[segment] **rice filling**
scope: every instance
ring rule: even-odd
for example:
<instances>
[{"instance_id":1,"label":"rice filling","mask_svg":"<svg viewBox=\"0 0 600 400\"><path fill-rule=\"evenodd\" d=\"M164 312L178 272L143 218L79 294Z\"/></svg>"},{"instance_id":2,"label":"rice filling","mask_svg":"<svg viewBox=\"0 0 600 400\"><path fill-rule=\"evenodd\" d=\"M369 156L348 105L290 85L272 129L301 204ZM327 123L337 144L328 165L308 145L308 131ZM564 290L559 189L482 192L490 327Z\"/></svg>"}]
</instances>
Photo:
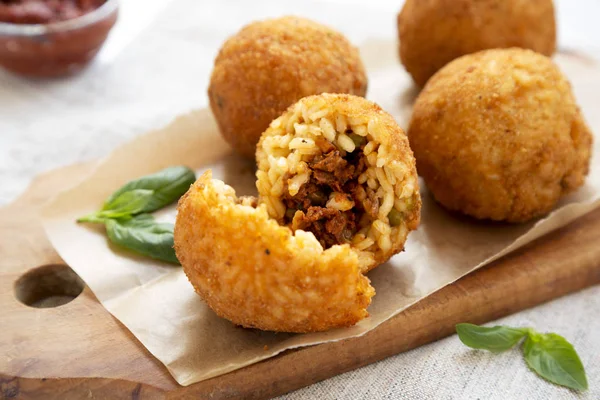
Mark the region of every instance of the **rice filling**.
<instances>
[{"instance_id":1,"label":"rice filling","mask_svg":"<svg viewBox=\"0 0 600 400\"><path fill-rule=\"evenodd\" d=\"M264 204L269 215L281 225L289 228L295 236L310 237L320 252L348 246L358 258L361 271L365 272L402 250L408 233L417 227L419 219L420 199L413 157L405 134L393 118L369 101L359 97L334 94L323 94L302 99L271 124L261 137L256 154L258 165L256 185L259 193L259 205Z\"/></svg>"}]
</instances>

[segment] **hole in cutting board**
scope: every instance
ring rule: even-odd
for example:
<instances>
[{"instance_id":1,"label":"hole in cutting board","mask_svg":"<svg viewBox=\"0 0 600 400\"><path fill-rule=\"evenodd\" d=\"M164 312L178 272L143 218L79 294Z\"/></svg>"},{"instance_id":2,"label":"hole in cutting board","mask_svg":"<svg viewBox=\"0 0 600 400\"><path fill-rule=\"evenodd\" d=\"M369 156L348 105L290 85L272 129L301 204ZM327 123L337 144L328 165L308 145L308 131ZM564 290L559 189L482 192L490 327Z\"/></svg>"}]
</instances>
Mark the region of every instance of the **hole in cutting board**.
<instances>
[{"instance_id":1,"label":"hole in cutting board","mask_svg":"<svg viewBox=\"0 0 600 400\"><path fill-rule=\"evenodd\" d=\"M51 308L60 306L68 303L75 299L83 291L84 283L82 279L69 267L63 264L49 264L32 269L27 272L16 281L14 287L16 298L22 303L28 306L38 308Z\"/></svg>"}]
</instances>

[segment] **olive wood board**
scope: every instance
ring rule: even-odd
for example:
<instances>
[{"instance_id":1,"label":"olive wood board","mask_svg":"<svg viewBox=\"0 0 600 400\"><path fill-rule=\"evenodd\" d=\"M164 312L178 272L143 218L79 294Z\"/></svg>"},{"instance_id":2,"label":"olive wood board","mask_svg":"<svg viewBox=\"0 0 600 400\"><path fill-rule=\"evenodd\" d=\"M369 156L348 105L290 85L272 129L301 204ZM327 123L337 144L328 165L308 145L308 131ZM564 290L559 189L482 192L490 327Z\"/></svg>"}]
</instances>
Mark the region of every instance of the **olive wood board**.
<instances>
[{"instance_id":1,"label":"olive wood board","mask_svg":"<svg viewBox=\"0 0 600 400\"><path fill-rule=\"evenodd\" d=\"M461 322L484 323L596 284L600 282L600 209L469 275L433 294L361 337L288 351L275 357L233 372L185 387L179 386L161 363L150 354L126 328L106 311L87 287L72 302L53 308L33 308L20 302L15 294L24 287L16 281L27 272L40 266L65 265L46 237L38 217L39 206L54 194L86 176L96 163L88 163L67 167L44 174L35 179L26 192L12 204L0 210L0 398L45 399L77 399L81 398L110 399L128 398L139 399L186 398L201 399L260 399L274 397L453 334L455 324Z\"/></svg>"}]
</instances>

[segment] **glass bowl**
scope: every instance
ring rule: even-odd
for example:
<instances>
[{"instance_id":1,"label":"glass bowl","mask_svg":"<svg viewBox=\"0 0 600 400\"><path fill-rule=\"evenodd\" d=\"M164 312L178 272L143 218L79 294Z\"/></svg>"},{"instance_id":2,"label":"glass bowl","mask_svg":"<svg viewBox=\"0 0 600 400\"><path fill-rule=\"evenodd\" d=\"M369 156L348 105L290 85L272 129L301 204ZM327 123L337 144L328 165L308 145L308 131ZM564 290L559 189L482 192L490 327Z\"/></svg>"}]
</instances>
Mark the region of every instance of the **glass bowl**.
<instances>
[{"instance_id":1,"label":"glass bowl","mask_svg":"<svg viewBox=\"0 0 600 400\"><path fill-rule=\"evenodd\" d=\"M53 77L73 74L81 70L91 61L101 48L116 21L118 12L118 0L107 0L101 7L79 17L63 21L44 24L20 24L0 22L0 66L17 74L36 77Z\"/></svg>"}]
</instances>

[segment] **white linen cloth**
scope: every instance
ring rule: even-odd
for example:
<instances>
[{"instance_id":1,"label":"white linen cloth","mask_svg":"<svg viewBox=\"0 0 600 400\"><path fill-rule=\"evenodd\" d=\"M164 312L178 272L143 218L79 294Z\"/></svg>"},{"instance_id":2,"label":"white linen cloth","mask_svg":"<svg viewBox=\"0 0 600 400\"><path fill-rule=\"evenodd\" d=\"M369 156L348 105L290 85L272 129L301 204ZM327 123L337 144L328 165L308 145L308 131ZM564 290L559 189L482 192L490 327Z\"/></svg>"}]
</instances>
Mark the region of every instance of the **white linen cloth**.
<instances>
[{"instance_id":1,"label":"white linen cloth","mask_svg":"<svg viewBox=\"0 0 600 400\"><path fill-rule=\"evenodd\" d=\"M396 36L395 17L403 1L368 0L287 1L179 0L123 0L119 21L106 45L92 66L76 77L50 81L29 80L17 77L0 70L0 205L7 204L18 196L36 174L60 166L102 157L119 144L158 126L162 126L178 115L207 104L206 89L214 57L224 39L252 20L288 14L304 15L344 32L356 46L369 39ZM401 354L286 395L281 399L564 399L599 399L600 393L600 286L580 292L495 322L517 326L532 326L541 331L557 332L571 341L579 352L587 372L590 390L583 395L546 383L529 371L517 350L497 356L464 348L456 336ZM596 20L600 14L600 2L596 0L556 0L560 48L583 51L600 61L600 29Z\"/></svg>"}]
</instances>

